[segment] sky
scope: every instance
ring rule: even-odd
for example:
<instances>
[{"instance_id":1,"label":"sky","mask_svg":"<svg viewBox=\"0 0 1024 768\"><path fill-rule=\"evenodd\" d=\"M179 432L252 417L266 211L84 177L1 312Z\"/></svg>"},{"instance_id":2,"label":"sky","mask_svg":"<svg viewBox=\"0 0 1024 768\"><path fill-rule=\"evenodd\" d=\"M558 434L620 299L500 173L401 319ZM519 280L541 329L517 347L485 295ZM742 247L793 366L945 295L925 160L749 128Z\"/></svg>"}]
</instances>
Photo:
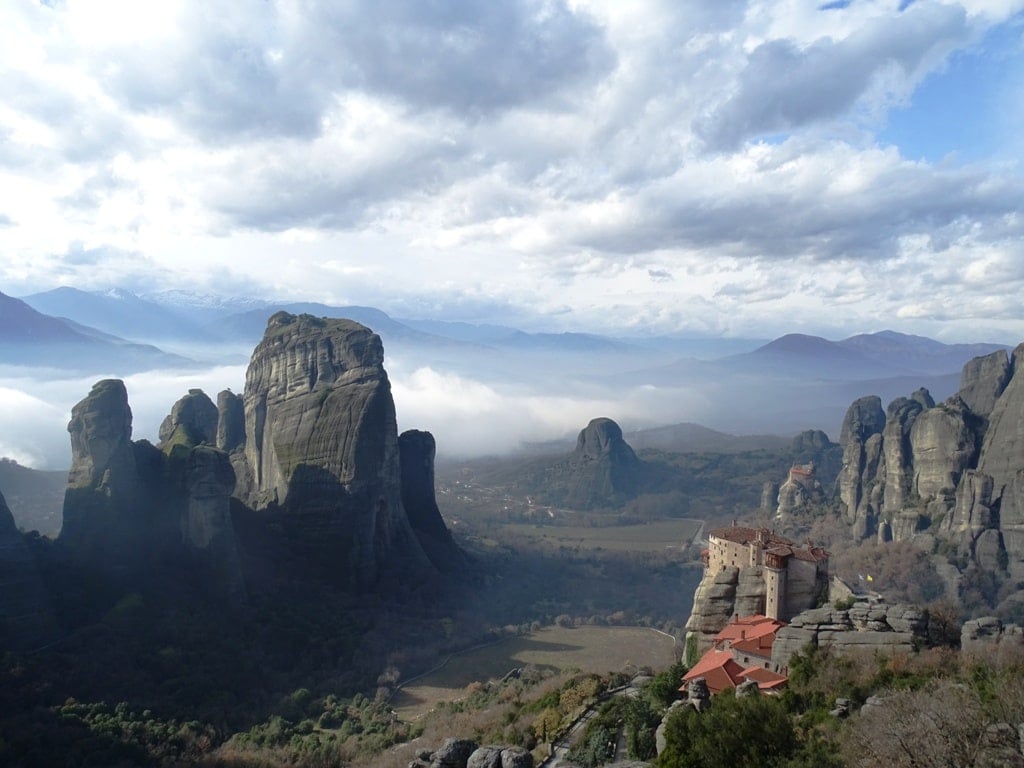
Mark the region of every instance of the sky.
<instances>
[{"instance_id":1,"label":"sky","mask_svg":"<svg viewBox=\"0 0 1024 768\"><path fill-rule=\"evenodd\" d=\"M0 291L17 297L67 284L92 291L120 287L142 293L164 290L377 306L397 316L505 323L529 329L765 338L796 330L834 338L888 328L950 340L1024 340L1024 137L1024 0L855 0L835 2L702 0L483 0L479 2L268 0L140 3L136 0L7 0L0 5Z\"/></svg>"}]
</instances>

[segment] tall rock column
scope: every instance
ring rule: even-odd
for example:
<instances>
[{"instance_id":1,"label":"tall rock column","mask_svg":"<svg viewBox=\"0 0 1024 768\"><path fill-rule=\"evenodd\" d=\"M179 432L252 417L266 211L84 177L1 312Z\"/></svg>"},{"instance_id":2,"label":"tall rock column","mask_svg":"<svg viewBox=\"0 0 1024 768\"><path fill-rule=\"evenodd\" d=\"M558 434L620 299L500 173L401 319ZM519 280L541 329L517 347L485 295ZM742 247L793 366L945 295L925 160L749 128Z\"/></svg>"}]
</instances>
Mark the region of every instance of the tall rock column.
<instances>
[{"instance_id":1,"label":"tall rock column","mask_svg":"<svg viewBox=\"0 0 1024 768\"><path fill-rule=\"evenodd\" d=\"M412 530L402 504L397 426L390 384L383 366L383 350L380 337L354 321L278 313L270 317L264 337L255 350L247 372L244 399L245 423L245 455L252 474L251 487L244 490L244 500L255 509L277 511L285 515L282 530L296 552L311 567L356 589L369 587L386 573L427 566L428 561Z\"/></svg>"},{"instance_id":2,"label":"tall rock column","mask_svg":"<svg viewBox=\"0 0 1024 768\"><path fill-rule=\"evenodd\" d=\"M999 524L1010 560L1011 571L1015 579L1024 576L1024 343L1015 349L1012 356L1012 376L996 402L991 413L977 469L992 478L992 504L998 508Z\"/></svg>"},{"instance_id":3,"label":"tall rock column","mask_svg":"<svg viewBox=\"0 0 1024 768\"><path fill-rule=\"evenodd\" d=\"M880 397L868 396L857 399L848 409L841 428L840 443L843 447L843 465L837 480L840 499L845 507L846 518L860 533L860 539L874 533L874 520L878 512L877 505L872 509L870 494L879 471L879 464L881 457L881 433L885 425L885 413L882 409Z\"/></svg>"},{"instance_id":4,"label":"tall rock column","mask_svg":"<svg viewBox=\"0 0 1024 768\"><path fill-rule=\"evenodd\" d=\"M436 502L435 487L435 465L436 443L430 431L410 430L399 435L402 501L412 527L421 545L435 567L442 571L449 571L465 563L465 557L454 541L442 517Z\"/></svg>"},{"instance_id":5,"label":"tall rock column","mask_svg":"<svg viewBox=\"0 0 1024 768\"><path fill-rule=\"evenodd\" d=\"M119 380L103 380L94 385L89 395L73 407L68 430L71 436L72 462L64 503L63 524L59 539L77 557L113 569L118 569L125 559L139 559L138 543L142 536L145 522L138 504L139 489L132 441L132 416L124 383Z\"/></svg>"}]
</instances>

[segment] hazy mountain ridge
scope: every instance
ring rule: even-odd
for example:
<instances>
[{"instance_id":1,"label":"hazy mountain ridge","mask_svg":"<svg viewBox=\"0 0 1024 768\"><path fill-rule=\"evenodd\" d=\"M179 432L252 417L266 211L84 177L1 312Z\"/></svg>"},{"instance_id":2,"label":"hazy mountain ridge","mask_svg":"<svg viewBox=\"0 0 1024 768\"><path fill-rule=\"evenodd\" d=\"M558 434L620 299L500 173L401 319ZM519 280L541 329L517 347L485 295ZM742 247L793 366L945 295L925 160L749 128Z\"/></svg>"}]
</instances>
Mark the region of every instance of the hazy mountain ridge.
<instances>
[{"instance_id":1,"label":"hazy mountain ridge","mask_svg":"<svg viewBox=\"0 0 1024 768\"><path fill-rule=\"evenodd\" d=\"M69 319L47 315L36 310L25 302L0 293L0 347L4 352L3 362L12 365L35 366L48 366L60 369L88 372L113 367L129 372L160 367L185 367L194 363L185 357L167 353L152 345L135 343L119 338Z\"/></svg>"}]
</instances>

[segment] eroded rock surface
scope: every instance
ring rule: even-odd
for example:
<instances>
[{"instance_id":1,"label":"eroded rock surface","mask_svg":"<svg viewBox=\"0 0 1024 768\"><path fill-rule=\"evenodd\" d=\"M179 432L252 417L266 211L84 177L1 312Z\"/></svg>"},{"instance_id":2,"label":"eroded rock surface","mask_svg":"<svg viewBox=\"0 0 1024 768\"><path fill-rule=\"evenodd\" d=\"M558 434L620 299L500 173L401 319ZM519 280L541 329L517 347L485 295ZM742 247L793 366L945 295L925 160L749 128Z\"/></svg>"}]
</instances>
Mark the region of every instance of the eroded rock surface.
<instances>
[{"instance_id":1,"label":"eroded rock surface","mask_svg":"<svg viewBox=\"0 0 1024 768\"><path fill-rule=\"evenodd\" d=\"M254 510L279 510L288 521L283 531L296 555L308 559L310 566L356 589L374 584L388 568L396 571L424 566L428 563L402 506L398 439L395 411L379 336L356 322L280 312L270 318L264 338L256 348L247 372L244 403L246 425L245 454L251 475L237 493Z\"/></svg>"}]
</instances>

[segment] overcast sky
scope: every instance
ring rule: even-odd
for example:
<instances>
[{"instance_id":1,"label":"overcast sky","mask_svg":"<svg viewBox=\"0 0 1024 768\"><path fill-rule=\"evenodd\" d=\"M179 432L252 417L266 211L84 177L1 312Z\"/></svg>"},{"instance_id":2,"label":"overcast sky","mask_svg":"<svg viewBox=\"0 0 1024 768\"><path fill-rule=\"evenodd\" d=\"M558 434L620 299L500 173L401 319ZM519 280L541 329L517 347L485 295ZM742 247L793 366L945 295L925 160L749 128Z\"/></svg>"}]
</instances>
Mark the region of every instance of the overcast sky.
<instances>
[{"instance_id":1,"label":"overcast sky","mask_svg":"<svg viewBox=\"0 0 1024 768\"><path fill-rule=\"evenodd\" d=\"M66 284L88 289L184 290L377 306L396 315L511 323L534 329L770 336L797 330L830 337L890 328L953 340L1024 340L1024 130L1024 0L852 0L848 2L701 0L406 0L236 0L213 2L114 0L7 0L0 5L0 291L17 296Z\"/></svg>"}]
</instances>

